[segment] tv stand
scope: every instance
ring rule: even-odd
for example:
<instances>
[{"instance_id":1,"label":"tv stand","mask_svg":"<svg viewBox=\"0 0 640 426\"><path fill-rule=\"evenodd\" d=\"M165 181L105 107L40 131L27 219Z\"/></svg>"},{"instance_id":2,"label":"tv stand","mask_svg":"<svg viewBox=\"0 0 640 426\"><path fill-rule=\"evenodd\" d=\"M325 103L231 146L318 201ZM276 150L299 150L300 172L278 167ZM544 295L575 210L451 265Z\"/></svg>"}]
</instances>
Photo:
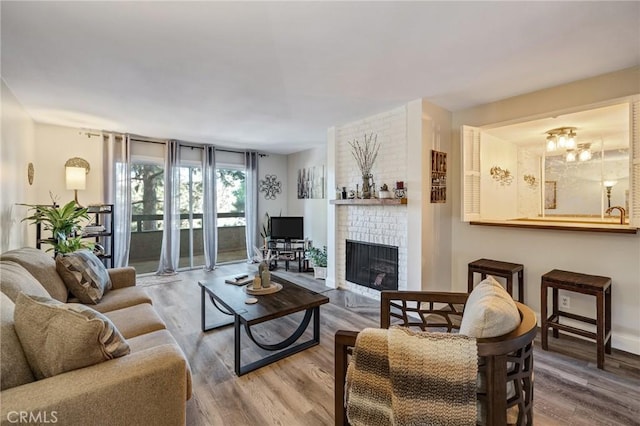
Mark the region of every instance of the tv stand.
<instances>
[{"instance_id":1,"label":"tv stand","mask_svg":"<svg viewBox=\"0 0 640 426\"><path fill-rule=\"evenodd\" d=\"M281 239L276 239L274 240L269 240L267 244L267 250L271 250L275 254L275 258L272 262L274 269L278 267L278 261L285 261L285 270L289 271L289 262L298 260L298 272L306 272L310 269L305 255L307 247L310 242L309 240Z\"/></svg>"}]
</instances>

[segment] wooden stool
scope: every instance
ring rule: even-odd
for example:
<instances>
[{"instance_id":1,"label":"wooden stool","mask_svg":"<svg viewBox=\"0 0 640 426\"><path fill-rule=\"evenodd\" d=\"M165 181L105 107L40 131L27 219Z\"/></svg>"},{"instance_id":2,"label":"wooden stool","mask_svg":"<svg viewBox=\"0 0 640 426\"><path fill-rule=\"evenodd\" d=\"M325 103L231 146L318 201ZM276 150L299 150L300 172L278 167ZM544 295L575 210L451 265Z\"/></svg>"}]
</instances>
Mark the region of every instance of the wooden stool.
<instances>
[{"instance_id":1,"label":"wooden stool","mask_svg":"<svg viewBox=\"0 0 640 426\"><path fill-rule=\"evenodd\" d=\"M611 354L611 281L609 277L596 276L553 269L542 276L541 285L541 310L542 324L541 329L543 350L548 350L548 328L553 328L553 338L559 338L559 330L579 335L596 340L597 350L597 368L604 369L604 353ZM558 289L596 296L596 319L560 311L558 305ZM596 325L596 333L559 323L560 316L583 322ZM552 314L547 317L547 289L552 287Z\"/></svg>"},{"instance_id":2,"label":"wooden stool","mask_svg":"<svg viewBox=\"0 0 640 426\"><path fill-rule=\"evenodd\" d=\"M480 273L482 281L489 275L501 277L506 279L506 290L513 298L513 275L517 273L518 281L518 301L524 304L524 286L523 265L487 259L479 259L468 264L468 292L472 292L474 285L474 273Z\"/></svg>"}]
</instances>

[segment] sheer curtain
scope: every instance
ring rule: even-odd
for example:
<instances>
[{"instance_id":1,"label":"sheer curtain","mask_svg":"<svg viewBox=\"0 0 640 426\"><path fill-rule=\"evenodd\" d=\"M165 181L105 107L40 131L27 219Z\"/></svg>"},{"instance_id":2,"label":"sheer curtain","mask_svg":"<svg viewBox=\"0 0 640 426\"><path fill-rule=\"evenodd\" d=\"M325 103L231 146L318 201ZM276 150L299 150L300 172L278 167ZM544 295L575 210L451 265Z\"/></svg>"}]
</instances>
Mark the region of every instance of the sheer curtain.
<instances>
[{"instance_id":1,"label":"sheer curtain","mask_svg":"<svg viewBox=\"0 0 640 426\"><path fill-rule=\"evenodd\" d=\"M215 147L211 146L205 146L202 158L203 162L202 166L203 174L203 237L205 264L204 269L210 271L214 269L216 264L217 250L217 208L216 185L216 162Z\"/></svg>"},{"instance_id":2,"label":"sheer curtain","mask_svg":"<svg viewBox=\"0 0 640 426\"><path fill-rule=\"evenodd\" d=\"M179 203L180 177L180 143L174 139L167 142L165 149L165 161L164 202L163 222L164 226L163 233L160 261L157 275L172 275L177 273L180 251L180 207Z\"/></svg>"},{"instance_id":3,"label":"sheer curtain","mask_svg":"<svg viewBox=\"0 0 640 426\"><path fill-rule=\"evenodd\" d=\"M113 209L114 219L114 229L111 230L114 241L113 267L123 267L128 265L131 234L131 219L132 215L131 196L131 169L130 138L128 134L120 135L110 133L103 136L104 162L105 179L104 184L104 191L106 202L114 205Z\"/></svg>"},{"instance_id":4,"label":"sheer curtain","mask_svg":"<svg viewBox=\"0 0 640 426\"><path fill-rule=\"evenodd\" d=\"M253 151L245 153L245 180L246 184L245 199L246 240L246 247L248 259L251 260L254 255L253 250L256 246L258 223L258 215L257 211L258 207L258 153Z\"/></svg>"}]
</instances>

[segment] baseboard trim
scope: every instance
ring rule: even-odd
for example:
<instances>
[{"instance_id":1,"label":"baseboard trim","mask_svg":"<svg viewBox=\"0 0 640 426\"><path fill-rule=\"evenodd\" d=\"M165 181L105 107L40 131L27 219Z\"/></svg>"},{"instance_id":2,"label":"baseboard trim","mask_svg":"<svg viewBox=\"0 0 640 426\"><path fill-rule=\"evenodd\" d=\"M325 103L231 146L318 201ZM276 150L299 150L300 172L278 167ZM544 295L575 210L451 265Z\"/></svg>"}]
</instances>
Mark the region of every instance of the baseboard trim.
<instances>
[{"instance_id":1,"label":"baseboard trim","mask_svg":"<svg viewBox=\"0 0 640 426\"><path fill-rule=\"evenodd\" d=\"M640 355L640 336L635 335L631 335L627 333L616 331L614 327L612 331L612 337L611 344L613 348L636 355ZM581 328L595 332L595 326L578 321L566 318L562 318L562 323L565 324ZM593 341L595 340L578 335L564 332L560 329L560 333L588 341ZM538 319L538 326L541 326L541 313L535 312Z\"/></svg>"}]
</instances>

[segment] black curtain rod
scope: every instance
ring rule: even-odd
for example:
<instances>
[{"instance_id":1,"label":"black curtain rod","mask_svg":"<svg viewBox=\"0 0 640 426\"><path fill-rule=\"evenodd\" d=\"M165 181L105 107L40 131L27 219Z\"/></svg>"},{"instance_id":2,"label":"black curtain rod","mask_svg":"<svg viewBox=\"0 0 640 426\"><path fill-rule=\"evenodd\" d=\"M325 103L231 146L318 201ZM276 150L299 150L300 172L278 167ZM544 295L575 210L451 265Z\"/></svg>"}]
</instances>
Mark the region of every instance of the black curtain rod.
<instances>
[{"instance_id":1,"label":"black curtain rod","mask_svg":"<svg viewBox=\"0 0 640 426\"><path fill-rule=\"evenodd\" d=\"M141 136L133 135L129 134L130 141L133 141L147 143L159 144L166 145L167 140L156 139L148 138ZM235 150L220 148L215 148L217 151L233 153L239 153L241 154L247 152L247 150ZM181 146L189 147L193 149L205 149L202 145L194 145L186 143ZM270 154L260 153L257 154L261 157L268 157ZM124 136L124 134L113 133L117 135ZM110 133L112 132L107 132L103 131L103 133Z\"/></svg>"},{"instance_id":2,"label":"black curtain rod","mask_svg":"<svg viewBox=\"0 0 640 426\"><path fill-rule=\"evenodd\" d=\"M166 142L154 140L150 140L132 137L129 139L132 141L147 143L161 144L165 146ZM247 151L218 148L215 148L216 151L226 152L233 153L239 153L241 154ZM180 144L183 146L188 147L192 149L204 149L203 145ZM268 156L268 154L258 153L259 156L262 157Z\"/></svg>"}]
</instances>

